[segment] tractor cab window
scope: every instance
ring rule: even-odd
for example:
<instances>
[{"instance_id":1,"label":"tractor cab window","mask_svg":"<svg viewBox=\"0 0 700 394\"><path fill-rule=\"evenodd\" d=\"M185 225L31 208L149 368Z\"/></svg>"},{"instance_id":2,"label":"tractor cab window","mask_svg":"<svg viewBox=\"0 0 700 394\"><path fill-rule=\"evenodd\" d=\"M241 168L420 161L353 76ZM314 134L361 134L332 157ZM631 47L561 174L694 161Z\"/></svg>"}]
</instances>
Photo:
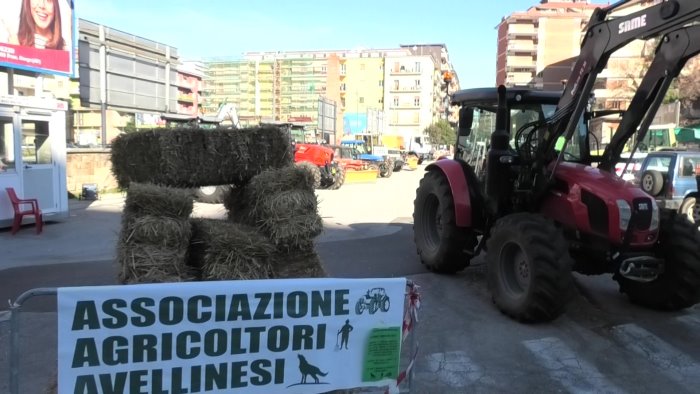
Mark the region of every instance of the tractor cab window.
<instances>
[{"instance_id":1,"label":"tractor cab window","mask_svg":"<svg viewBox=\"0 0 700 394\"><path fill-rule=\"evenodd\" d=\"M561 151L564 147L563 161L580 162L584 156L581 151L586 148L585 141L589 138L589 134L587 124L583 116L576 125L571 138L566 144L566 137L563 132L556 140L554 149L558 155Z\"/></svg>"}]
</instances>

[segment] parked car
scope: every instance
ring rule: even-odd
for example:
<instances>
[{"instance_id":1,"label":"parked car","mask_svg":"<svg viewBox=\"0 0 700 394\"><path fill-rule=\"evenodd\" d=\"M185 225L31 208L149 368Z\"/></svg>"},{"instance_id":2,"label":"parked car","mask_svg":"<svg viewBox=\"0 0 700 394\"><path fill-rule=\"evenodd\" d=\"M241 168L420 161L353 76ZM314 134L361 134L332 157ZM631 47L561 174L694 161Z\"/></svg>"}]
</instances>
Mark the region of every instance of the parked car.
<instances>
[{"instance_id":1,"label":"parked car","mask_svg":"<svg viewBox=\"0 0 700 394\"><path fill-rule=\"evenodd\" d=\"M700 173L700 152L692 151L669 150L665 151L650 152L644 160L635 180L644 191L655 198L660 208L674 210L686 215L693 221L699 221L697 215L698 207L696 201L698 194L698 180L696 175Z\"/></svg>"},{"instance_id":2,"label":"parked car","mask_svg":"<svg viewBox=\"0 0 700 394\"><path fill-rule=\"evenodd\" d=\"M620 154L622 161L616 164L615 169L616 174L624 180L629 181L634 181L635 177L640 170L643 162L647 155L647 153L641 153L637 152L633 155L632 160L629 160L631 154L627 153Z\"/></svg>"}]
</instances>

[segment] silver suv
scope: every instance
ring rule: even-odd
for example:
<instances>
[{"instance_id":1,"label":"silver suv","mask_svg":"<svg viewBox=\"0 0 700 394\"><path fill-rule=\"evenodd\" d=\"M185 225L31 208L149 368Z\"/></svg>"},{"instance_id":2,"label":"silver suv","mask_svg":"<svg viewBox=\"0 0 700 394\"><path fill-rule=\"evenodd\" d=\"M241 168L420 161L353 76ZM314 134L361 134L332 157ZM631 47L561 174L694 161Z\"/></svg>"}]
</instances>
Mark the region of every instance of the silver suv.
<instances>
[{"instance_id":1,"label":"silver suv","mask_svg":"<svg viewBox=\"0 0 700 394\"><path fill-rule=\"evenodd\" d=\"M649 152L642 164L640 170L636 176L636 181L644 191L655 198L660 208L674 210L687 216L691 221L700 223L700 205L697 200L700 169L700 152L674 150L665 151Z\"/></svg>"}]
</instances>

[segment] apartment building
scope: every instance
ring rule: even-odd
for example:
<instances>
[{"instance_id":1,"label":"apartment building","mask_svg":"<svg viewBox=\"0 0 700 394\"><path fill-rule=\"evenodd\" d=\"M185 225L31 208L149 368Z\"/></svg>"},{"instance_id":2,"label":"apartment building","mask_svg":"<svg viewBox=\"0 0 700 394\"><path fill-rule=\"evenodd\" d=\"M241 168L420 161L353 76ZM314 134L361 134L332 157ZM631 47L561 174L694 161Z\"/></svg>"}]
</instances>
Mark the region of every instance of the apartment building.
<instances>
[{"instance_id":1,"label":"apartment building","mask_svg":"<svg viewBox=\"0 0 700 394\"><path fill-rule=\"evenodd\" d=\"M207 72L204 78L204 106L209 112L225 101L237 104L242 125L253 125L263 121L290 122L303 124L311 129L318 128L319 99L329 100L337 104L336 129L338 139L344 134L395 132L399 127L418 132L446 114L446 89L441 78L441 69L452 69L449 63L445 46L441 44L404 46L400 48L278 52L248 52L243 59L206 59ZM399 90L389 90L395 78L399 80ZM396 95L400 96L399 105L387 105L387 99L393 103ZM455 75L450 92L454 92L459 86ZM397 73L389 72L389 63L392 67L399 62ZM415 115L408 115L408 103ZM450 120L457 121L455 115Z\"/></svg>"},{"instance_id":2,"label":"apartment building","mask_svg":"<svg viewBox=\"0 0 700 394\"><path fill-rule=\"evenodd\" d=\"M178 92L177 95L177 113L182 115L195 116L202 114L201 101L200 93L202 89L202 82L205 72L205 67L203 63L199 62L187 61L177 66L177 77L176 84Z\"/></svg>"},{"instance_id":3,"label":"apartment building","mask_svg":"<svg viewBox=\"0 0 700 394\"><path fill-rule=\"evenodd\" d=\"M421 135L424 129L434 122L440 115L435 111L434 100L437 95L435 87L435 63L431 55L417 56L410 56L392 57L386 58L384 99L385 109L388 115L386 134Z\"/></svg>"},{"instance_id":4,"label":"apartment building","mask_svg":"<svg viewBox=\"0 0 700 394\"><path fill-rule=\"evenodd\" d=\"M583 29L588 22L592 13L596 7L603 7L607 4L594 4L587 0L541 0L539 4L531 7L527 10L515 12L503 18L497 27L498 31L497 64L496 84L510 86L528 86L542 90L559 90L563 88L562 81L568 77L575 58L579 52Z\"/></svg>"}]
</instances>

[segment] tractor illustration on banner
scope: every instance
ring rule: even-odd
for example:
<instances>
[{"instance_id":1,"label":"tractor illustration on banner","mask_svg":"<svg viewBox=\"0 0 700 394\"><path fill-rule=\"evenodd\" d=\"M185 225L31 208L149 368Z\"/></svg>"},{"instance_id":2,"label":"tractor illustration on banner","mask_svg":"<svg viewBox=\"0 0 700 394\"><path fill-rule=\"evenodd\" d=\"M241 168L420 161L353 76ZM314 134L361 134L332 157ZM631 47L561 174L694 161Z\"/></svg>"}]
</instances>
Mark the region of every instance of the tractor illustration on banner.
<instances>
[{"instance_id":1,"label":"tractor illustration on banner","mask_svg":"<svg viewBox=\"0 0 700 394\"><path fill-rule=\"evenodd\" d=\"M357 315L361 315L365 310L369 310L369 314L375 314L380 308L382 312L387 312L390 307L390 300L384 288L373 288L368 290L364 296L358 299L355 310Z\"/></svg>"}]
</instances>

